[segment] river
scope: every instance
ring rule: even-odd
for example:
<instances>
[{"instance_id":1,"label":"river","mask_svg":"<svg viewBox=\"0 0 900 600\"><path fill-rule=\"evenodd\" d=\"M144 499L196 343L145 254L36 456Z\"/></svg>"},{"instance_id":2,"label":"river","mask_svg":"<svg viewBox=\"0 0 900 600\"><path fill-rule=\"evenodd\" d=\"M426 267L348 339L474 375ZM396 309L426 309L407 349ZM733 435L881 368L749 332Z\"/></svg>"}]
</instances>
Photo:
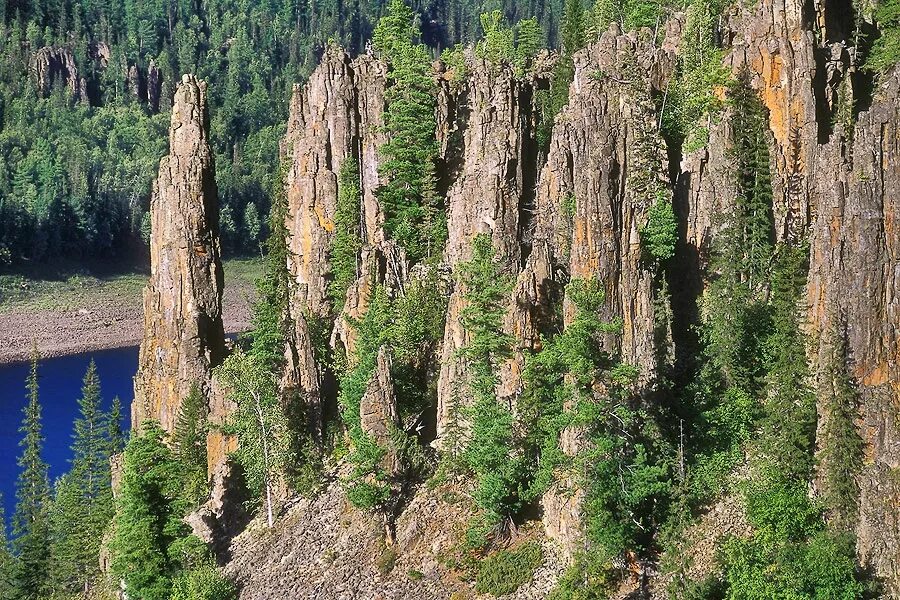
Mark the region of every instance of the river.
<instances>
[{"instance_id":1,"label":"river","mask_svg":"<svg viewBox=\"0 0 900 600\"><path fill-rule=\"evenodd\" d=\"M133 378L137 368L138 347L130 347L50 358L40 361L38 368L39 386L45 441L43 456L49 467L51 483L68 470L71 453L73 423L78 414L78 400L81 394L82 380L92 357L96 362L100 379L104 409L108 410L115 396L119 397L123 405L123 429L127 429L130 421L130 405L133 398ZM11 519L15 504L15 485L19 470L17 460L20 454L19 443L22 435L18 432L23 416L23 409L27 403L26 380L29 370L29 363L0 364L0 458L0 488L8 523Z\"/></svg>"}]
</instances>

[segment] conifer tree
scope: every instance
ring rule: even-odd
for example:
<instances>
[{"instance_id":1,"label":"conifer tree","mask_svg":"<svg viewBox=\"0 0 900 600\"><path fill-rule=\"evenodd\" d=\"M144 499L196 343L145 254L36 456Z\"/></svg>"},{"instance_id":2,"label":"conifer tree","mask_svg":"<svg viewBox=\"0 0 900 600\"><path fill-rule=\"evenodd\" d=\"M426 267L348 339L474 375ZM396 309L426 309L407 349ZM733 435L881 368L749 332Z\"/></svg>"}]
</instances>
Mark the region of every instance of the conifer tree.
<instances>
[{"instance_id":1,"label":"conifer tree","mask_svg":"<svg viewBox=\"0 0 900 600\"><path fill-rule=\"evenodd\" d=\"M181 472L184 483L183 493L190 504L198 504L207 493L207 453L206 438L208 409L205 398L196 384L191 387L187 397L182 400L172 437L172 444L175 457L181 464Z\"/></svg>"},{"instance_id":2,"label":"conifer tree","mask_svg":"<svg viewBox=\"0 0 900 600\"><path fill-rule=\"evenodd\" d=\"M75 593L88 591L100 573L97 558L103 533L114 513L111 488L109 428L102 410L99 378L94 360L89 363L83 382L82 395L79 400L80 414L74 424L71 469L57 484L51 519L52 539L51 553L54 589L61 592Z\"/></svg>"},{"instance_id":3,"label":"conifer tree","mask_svg":"<svg viewBox=\"0 0 900 600\"><path fill-rule=\"evenodd\" d=\"M41 455L44 443L39 395L37 348L32 353L31 367L27 382L28 402L24 410L24 417L20 432L24 435L19 445L23 449L17 463L21 470L17 483L17 502L13 522L13 550L17 560L14 584L14 597L18 600L38 600L46 596L49 580L49 555L50 543L48 513L50 496L49 491L48 468Z\"/></svg>"},{"instance_id":4,"label":"conifer tree","mask_svg":"<svg viewBox=\"0 0 900 600\"><path fill-rule=\"evenodd\" d=\"M115 518L114 537L111 546L113 557L112 572L123 581L129 598L140 600L168 600L173 578L184 565L186 540L190 540L188 526L181 521L187 508L182 501L180 465L165 442L165 434L157 423L146 421L140 434L132 436L125 451L125 464Z\"/></svg>"},{"instance_id":5,"label":"conifer tree","mask_svg":"<svg viewBox=\"0 0 900 600\"><path fill-rule=\"evenodd\" d=\"M9 541L7 537L7 529L3 495L0 493L0 598L13 598L15 589L14 586L14 572L15 564L14 559L10 551Z\"/></svg>"},{"instance_id":6,"label":"conifer tree","mask_svg":"<svg viewBox=\"0 0 900 600\"><path fill-rule=\"evenodd\" d=\"M360 226L361 194L359 179L359 165L355 157L348 157L341 166L338 181L338 198L335 216L335 234L330 248L333 276L328 285L328 292L331 297L335 313L340 313L343 307L347 290L355 279L357 274L357 258L362 245Z\"/></svg>"},{"instance_id":7,"label":"conifer tree","mask_svg":"<svg viewBox=\"0 0 900 600\"><path fill-rule=\"evenodd\" d=\"M266 266L264 275L257 283L258 300L253 306L251 338L251 353L272 372L279 372L283 363L287 313L289 277L287 270L287 233L284 223L287 206L287 201L283 185L277 185L270 213L269 226L269 236L266 243ZM279 179L283 182L288 164L283 163L279 172Z\"/></svg>"},{"instance_id":8,"label":"conifer tree","mask_svg":"<svg viewBox=\"0 0 900 600\"><path fill-rule=\"evenodd\" d=\"M515 57L516 61L517 75L522 76L530 65L532 60L544 46L544 35L536 16L528 19L522 19L517 23L516 30Z\"/></svg>"},{"instance_id":9,"label":"conifer tree","mask_svg":"<svg viewBox=\"0 0 900 600\"><path fill-rule=\"evenodd\" d=\"M830 334L828 360L822 379L822 391L825 398L824 407L825 422L821 437L821 454L824 496L831 523L839 531L851 532L855 527L858 515L859 486L857 477L863 463L863 442L856 424L858 413L858 396L855 383L850 373L845 336L841 332L835 331Z\"/></svg>"},{"instance_id":10,"label":"conifer tree","mask_svg":"<svg viewBox=\"0 0 900 600\"><path fill-rule=\"evenodd\" d=\"M107 418L107 439L109 444L108 455L111 457L124 451L126 440L126 435L122 428L122 419L123 417L121 401L118 396L114 396Z\"/></svg>"},{"instance_id":11,"label":"conifer tree","mask_svg":"<svg viewBox=\"0 0 900 600\"><path fill-rule=\"evenodd\" d=\"M387 108L384 114L384 124L389 140L379 149L385 161L378 167L388 181L376 192L385 208L385 230L405 248L413 262L441 252L446 236L446 218L436 192L435 165L438 149L435 133L436 125L434 110L434 83L431 76L431 62L427 48L414 42L412 12L402 0L392 0L387 13L376 28L373 38L375 48L390 65L389 86L386 92Z\"/></svg>"}]
</instances>

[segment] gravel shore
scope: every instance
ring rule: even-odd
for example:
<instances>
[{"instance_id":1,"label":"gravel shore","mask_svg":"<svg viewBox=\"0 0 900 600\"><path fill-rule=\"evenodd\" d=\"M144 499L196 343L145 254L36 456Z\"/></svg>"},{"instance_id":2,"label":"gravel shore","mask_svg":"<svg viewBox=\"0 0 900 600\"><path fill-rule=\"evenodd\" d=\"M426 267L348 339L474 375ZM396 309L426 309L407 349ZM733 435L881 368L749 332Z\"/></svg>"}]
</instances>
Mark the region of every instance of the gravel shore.
<instances>
[{"instance_id":1,"label":"gravel shore","mask_svg":"<svg viewBox=\"0 0 900 600\"><path fill-rule=\"evenodd\" d=\"M58 291L42 292L45 296L29 301L0 304L0 364L29 360L33 344L37 345L39 356L43 358L114 348L139 345L143 334L142 293L141 288L143 278L136 277L128 285L112 284L94 281L73 293L71 289L64 289L65 301L55 302ZM230 277L226 267L226 283L223 302L223 315L226 332L230 334L246 331L250 328L251 308L255 292L252 277L242 271L239 275Z\"/></svg>"}]
</instances>

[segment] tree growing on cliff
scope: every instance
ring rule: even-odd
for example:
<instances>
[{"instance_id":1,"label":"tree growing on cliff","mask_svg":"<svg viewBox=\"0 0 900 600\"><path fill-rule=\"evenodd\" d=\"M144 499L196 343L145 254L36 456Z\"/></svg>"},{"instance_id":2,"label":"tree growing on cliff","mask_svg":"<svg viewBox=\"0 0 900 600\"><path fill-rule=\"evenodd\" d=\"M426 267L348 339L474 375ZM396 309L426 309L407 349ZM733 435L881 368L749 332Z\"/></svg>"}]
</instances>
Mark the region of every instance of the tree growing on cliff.
<instances>
[{"instance_id":1,"label":"tree growing on cliff","mask_svg":"<svg viewBox=\"0 0 900 600\"><path fill-rule=\"evenodd\" d=\"M334 220L335 230L330 249L330 260L332 267L332 278L328 285L328 293L332 300L334 313L339 314L343 308L347 291L357 275L357 261L362 244L360 223L361 217L361 192L359 180L359 164L355 157L348 157L341 166L338 181L338 197Z\"/></svg>"},{"instance_id":2,"label":"tree growing on cliff","mask_svg":"<svg viewBox=\"0 0 900 600\"><path fill-rule=\"evenodd\" d=\"M435 161L438 154L435 113L435 88L431 73L431 61L426 46L414 43L411 11L402 0L392 0L387 13L379 23L373 36L374 47L391 66L386 97L387 106L383 118L388 140L379 150L384 159L378 169L388 182L376 191L385 209L385 230L405 248L412 261L439 254L446 238L446 217L435 189Z\"/></svg>"},{"instance_id":3,"label":"tree growing on cliff","mask_svg":"<svg viewBox=\"0 0 900 600\"><path fill-rule=\"evenodd\" d=\"M179 462L184 483L183 494L192 505L197 505L208 495L207 482L207 426L208 408L206 399L196 384L191 387L189 394L181 403L172 436L172 445L174 456Z\"/></svg>"},{"instance_id":4,"label":"tree growing on cliff","mask_svg":"<svg viewBox=\"0 0 900 600\"><path fill-rule=\"evenodd\" d=\"M190 529L182 520L189 507L183 499L181 465L165 442L165 434L159 424L150 421L142 424L142 430L131 438L126 449L121 491L117 499L113 539L111 545L112 557L112 572L125 584L128 596L137 600L168 600L173 580L180 570L190 567L204 556L205 550L201 542L190 535Z\"/></svg>"},{"instance_id":5,"label":"tree growing on cliff","mask_svg":"<svg viewBox=\"0 0 900 600\"><path fill-rule=\"evenodd\" d=\"M231 399L236 403L237 409L229 419L227 429L238 437L238 447L233 456L243 469L249 489L263 499L267 522L270 527L274 524L274 504L279 475L283 473L290 448L288 421L279 402L275 376L254 355L237 348L216 371L216 376L229 391Z\"/></svg>"},{"instance_id":6,"label":"tree growing on cliff","mask_svg":"<svg viewBox=\"0 0 900 600\"><path fill-rule=\"evenodd\" d=\"M472 259L457 265L457 277L464 291L465 305L461 312L460 321L469 338L468 344L459 350L459 358L465 366L472 403L461 410L463 419L471 424L471 432L461 458L478 480L474 498L484 515L469 531L469 542L480 547L485 544L487 532L500 525L518 510L521 502L516 492L520 482L522 465L514 455L514 416L509 408L498 401L496 390L500 382L498 373L501 362L511 354L512 340L502 329L503 318L512 282L495 261L495 252L489 234L479 234L472 241Z\"/></svg>"},{"instance_id":7,"label":"tree growing on cliff","mask_svg":"<svg viewBox=\"0 0 900 600\"><path fill-rule=\"evenodd\" d=\"M855 383L851 375L846 342L843 332L831 331L828 342L829 352L822 379L825 422L820 440L824 498L832 526L838 531L853 532L858 518L859 485L857 478L863 463L864 444L857 427L859 398Z\"/></svg>"},{"instance_id":8,"label":"tree growing on cliff","mask_svg":"<svg viewBox=\"0 0 900 600\"><path fill-rule=\"evenodd\" d=\"M16 510L13 516L13 551L16 558L14 585L14 599L19 600L39 600L47 595L50 578L49 566L50 552L49 502L50 498L48 467L41 457L44 440L39 393L37 349L33 348L31 367L27 382L28 398L20 431L23 435L20 445L22 453L17 462L21 470L16 484L17 498Z\"/></svg>"}]
</instances>

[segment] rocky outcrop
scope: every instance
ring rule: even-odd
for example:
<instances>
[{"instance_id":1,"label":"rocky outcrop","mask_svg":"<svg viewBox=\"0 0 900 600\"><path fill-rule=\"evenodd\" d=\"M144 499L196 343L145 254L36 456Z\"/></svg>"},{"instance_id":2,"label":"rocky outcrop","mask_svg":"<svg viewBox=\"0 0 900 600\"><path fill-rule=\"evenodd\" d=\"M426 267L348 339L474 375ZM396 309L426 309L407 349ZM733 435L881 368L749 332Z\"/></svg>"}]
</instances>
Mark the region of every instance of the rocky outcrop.
<instances>
[{"instance_id":1,"label":"rocky outcrop","mask_svg":"<svg viewBox=\"0 0 900 600\"><path fill-rule=\"evenodd\" d=\"M30 60L30 67L34 76L39 96L45 97L49 94L54 83L59 83L67 87L72 95L80 99L87 100L86 85L84 78L79 76L75 61L74 49L70 46L48 46L35 51Z\"/></svg>"},{"instance_id":2,"label":"rocky outcrop","mask_svg":"<svg viewBox=\"0 0 900 600\"><path fill-rule=\"evenodd\" d=\"M383 141L380 131L381 116L384 106L384 67L372 57L363 56L353 60L340 48L329 47L318 67L304 86L295 86L291 102L289 122L283 153L291 159L286 182L288 206L286 224L288 234L289 268L293 283L292 311L306 310L318 316L328 315L330 310L326 286L330 275L329 250L333 232L338 190L338 177L342 163L349 158L359 161L363 210L364 240L373 245L383 240L381 212L374 195L379 184L378 167L378 149Z\"/></svg>"},{"instance_id":3,"label":"rocky outcrop","mask_svg":"<svg viewBox=\"0 0 900 600\"><path fill-rule=\"evenodd\" d=\"M390 476L398 475L401 467L393 432L400 427L397 405L397 399L391 372L391 354L388 346L382 346L378 352L376 365L360 404L360 423L363 433L370 437L381 448L386 449L380 467Z\"/></svg>"},{"instance_id":4,"label":"rocky outcrop","mask_svg":"<svg viewBox=\"0 0 900 600\"><path fill-rule=\"evenodd\" d=\"M573 279L597 280L606 295L602 316L607 322L622 322L621 334L606 336L607 349L626 363L639 367L638 395L651 391L657 376L658 344L654 334L654 304L657 291L656 272L644 256L639 233L647 221L647 211L667 185L665 145L657 132L656 114L649 96L655 84L664 87L674 64L674 47L670 44L660 49L634 34L622 35L614 25L595 43L575 55L575 76L569 92L569 103L556 121L546 163L538 183L536 239L548 245L552 260ZM544 524L549 535L560 542L570 556L581 546L580 519L583 494L578 488L577 477L560 474L560 481L543 497ZM560 441L563 451L574 456L586 443L578 430L565 430ZM577 310L568 297L563 306L564 325L570 324Z\"/></svg>"},{"instance_id":5,"label":"rocky outcrop","mask_svg":"<svg viewBox=\"0 0 900 600\"><path fill-rule=\"evenodd\" d=\"M265 530L256 521L231 544L232 559L226 567L226 575L235 580L241 589L240 600L269 600L273 598L310 599L369 599L414 600L471 597L470 584L459 579L459 573L447 566L447 560L458 549L463 531L451 524L464 523L473 507L463 499L468 491L452 485L443 485L430 494L417 496L397 522L397 540L391 547L386 546L381 527L376 519L351 507L338 484L332 484L315 498L301 500L280 519L273 530ZM544 549L543 563L532 580L510 595L502 596L502 600L543 600L552 589L563 565L553 544L534 535Z\"/></svg>"},{"instance_id":6,"label":"rocky outcrop","mask_svg":"<svg viewBox=\"0 0 900 600\"><path fill-rule=\"evenodd\" d=\"M900 342L900 273L896 264L900 247L900 229L895 225L900 191L900 74L896 71L882 80L869 110L860 114L852 133L838 126L829 143L820 148L815 191L816 220L812 228L808 298L810 323L819 346L816 355L821 370L826 370L834 335L846 334L851 373L860 390L858 428L866 445L864 467L858 478L861 493L859 509L858 551L863 563L885 580L888 596L900 596L900 520L896 509L900 493L900 425L896 409L900 391L900 364L897 359Z\"/></svg>"},{"instance_id":7,"label":"rocky outcrop","mask_svg":"<svg viewBox=\"0 0 900 600\"><path fill-rule=\"evenodd\" d=\"M190 75L185 75L175 95L171 120L168 155L161 160L151 202L151 275L144 293L144 335L140 350L138 373L135 377L135 397L132 407L132 426L135 430L147 419L157 420L167 432L174 429L181 403L195 384L208 401L210 419L215 422L223 418L227 408L223 396L215 392L210 371L224 360L225 344L222 316L223 277L218 234L218 204L212 153L207 139L208 125L205 84ZM229 441L211 433L210 460L214 463L223 461Z\"/></svg>"},{"instance_id":8,"label":"rocky outcrop","mask_svg":"<svg viewBox=\"0 0 900 600\"><path fill-rule=\"evenodd\" d=\"M477 234L489 235L497 254L496 259L502 272L514 277L519 269L523 252L522 244L523 212L532 209L537 153L534 126L534 81L516 79L511 66L493 65L481 59L472 59L468 68L470 74L454 99L456 126L461 132L461 148L454 148L454 160L458 161L454 180L447 193L448 225L448 241L443 257L450 268L471 258L472 241ZM465 366L457 354L469 342L460 321L467 291L458 283L449 301L438 385L437 446L442 444L441 438L457 419L460 410L470 402L466 381Z\"/></svg>"}]
</instances>

